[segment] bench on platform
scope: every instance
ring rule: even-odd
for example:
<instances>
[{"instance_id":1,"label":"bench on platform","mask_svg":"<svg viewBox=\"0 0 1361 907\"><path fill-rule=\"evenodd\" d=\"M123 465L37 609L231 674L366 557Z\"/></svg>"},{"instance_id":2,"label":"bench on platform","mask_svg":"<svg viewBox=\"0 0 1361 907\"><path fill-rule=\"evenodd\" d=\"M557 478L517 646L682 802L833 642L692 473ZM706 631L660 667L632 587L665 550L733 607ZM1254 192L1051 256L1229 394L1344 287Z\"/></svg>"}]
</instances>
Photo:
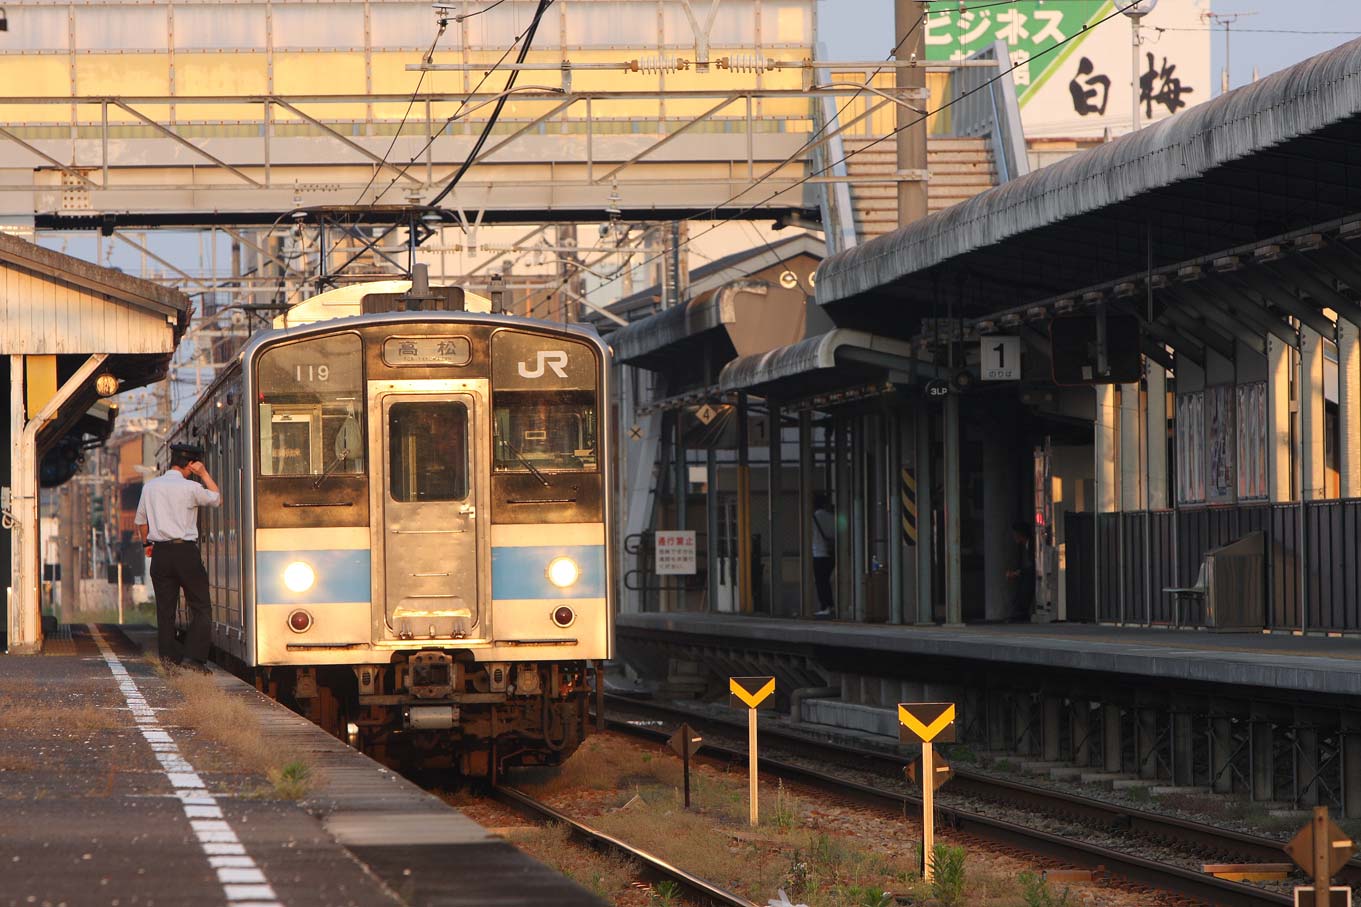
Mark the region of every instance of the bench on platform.
<instances>
[{"instance_id":1,"label":"bench on platform","mask_svg":"<svg viewBox=\"0 0 1361 907\"><path fill-rule=\"evenodd\" d=\"M1266 624L1265 533L1255 530L1234 541L1208 551L1201 565L1195 584L1189 587L1164 588L1163 592L1173 597L1173 626L1183 626L1182 604L1203 605L1204 620L1191 623L1219 630L1261 630Z\"/></svg>"}]
</instances>

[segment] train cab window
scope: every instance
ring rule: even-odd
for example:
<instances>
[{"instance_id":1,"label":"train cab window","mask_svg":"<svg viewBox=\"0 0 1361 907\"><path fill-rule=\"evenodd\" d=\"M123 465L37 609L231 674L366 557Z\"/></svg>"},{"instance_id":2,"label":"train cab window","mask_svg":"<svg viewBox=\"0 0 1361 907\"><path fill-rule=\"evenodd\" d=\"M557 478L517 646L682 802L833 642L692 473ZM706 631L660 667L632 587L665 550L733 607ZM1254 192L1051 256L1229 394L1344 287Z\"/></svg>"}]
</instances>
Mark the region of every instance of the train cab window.
<instances>
[{"instance_id":1,"label":"train cab window","mask_svg":"<svg viewBox=\"0 0 1361 907\"><path fill-rule=\"evenodd\" d=\"M364 473L365 465L362 343L358 335L344 334L299 341L274 347L261 354L257 367L259 402L260 472L266 476L297 476Z\"/></svg>"},{"instance_id":2,"label":"train cab window","mask_svg":"<svg viewBox=\"0 0 1361 907\"><path fill-rule=\"evenodd\" d=\"M494 469L498 472L531 472L594 471L597 467L596 412L594 393L575 392L537 393L504 391L497 394L494 409Z\"/></svg>"},{"instance_id":3,"label":"train cab window","mask_svg":"<svg viewBox=\"0 0 1361 907\"><path fill-rule=\"evenodd\" d=\"M468 410L463 403L449 401L394 403L388 410L389 470L390 493L394 501L405 503L464 500L468 495Z\"/></svg>"},{"instance_id":4,"label":"train cab window","mask_svg":"<svg viewBox=\"0 0 1361 907\"><path fill-rule=\"evenodd\" d=\"M590 346L567 338L506 330L492 335L493 436L493 468L496 473L594 472L598 470L598 358Z\"/></svg>"}]
</instances>

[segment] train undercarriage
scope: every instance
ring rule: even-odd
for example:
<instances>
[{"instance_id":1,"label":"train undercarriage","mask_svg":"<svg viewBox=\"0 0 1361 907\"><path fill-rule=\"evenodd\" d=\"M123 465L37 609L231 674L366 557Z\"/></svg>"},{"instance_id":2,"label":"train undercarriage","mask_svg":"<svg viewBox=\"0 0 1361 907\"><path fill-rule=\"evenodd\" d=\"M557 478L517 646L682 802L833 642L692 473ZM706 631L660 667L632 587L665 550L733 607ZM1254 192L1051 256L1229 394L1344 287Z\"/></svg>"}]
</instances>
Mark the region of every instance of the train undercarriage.
<instances>
[{"instance_id":1,"label":"train undercarriage","mask_svg":"<svg viewBox=\"0 0 1361 907\"><path fill-rule=\"evenodd\" d=\"M396 770L448 769L470 778L494 778L507 766L559 766L578 748L589 732L593 666L587 662L476 662L468 650L427 650L394 653L391 663L313 667L281 666L257 668L254 679L257 689L311 719L333 735Z\"/></svg>"}]
</instances>

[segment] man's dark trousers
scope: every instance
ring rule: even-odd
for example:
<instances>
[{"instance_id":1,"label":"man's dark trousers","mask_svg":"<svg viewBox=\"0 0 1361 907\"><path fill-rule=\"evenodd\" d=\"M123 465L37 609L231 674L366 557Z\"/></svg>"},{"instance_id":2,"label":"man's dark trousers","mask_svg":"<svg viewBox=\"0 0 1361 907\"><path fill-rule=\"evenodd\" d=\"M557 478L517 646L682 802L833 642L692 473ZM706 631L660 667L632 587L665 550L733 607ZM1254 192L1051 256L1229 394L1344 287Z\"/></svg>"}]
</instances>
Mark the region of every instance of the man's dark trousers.
<instances>
[{"instance_id":1,"label":"man's dark trousers","mask_svg":"<svg viewBox=\"0 0 1361 907\"><path fill-rule=\"evenodd\" d=\"M210 588L207 574L196 542L159 542L155 544L149 573L156 598L159 652L162 659L178 662L186 657L193 661L206 662L209 654L211 617ZM175 618L181 588L183 589L190 618L185 645L182 650L175 637Z\"/></svg>"}]
</instances>

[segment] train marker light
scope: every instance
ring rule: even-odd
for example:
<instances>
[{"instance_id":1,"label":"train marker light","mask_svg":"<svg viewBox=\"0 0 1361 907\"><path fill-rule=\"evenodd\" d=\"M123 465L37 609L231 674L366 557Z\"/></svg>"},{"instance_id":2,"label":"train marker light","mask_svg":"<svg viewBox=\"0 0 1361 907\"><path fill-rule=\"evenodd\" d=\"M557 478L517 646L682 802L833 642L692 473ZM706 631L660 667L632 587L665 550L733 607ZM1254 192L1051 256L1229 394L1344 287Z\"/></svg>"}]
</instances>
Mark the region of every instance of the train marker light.
<instances>
[{"instance_id":1,"label":"train marker light","mask_svg":"<svg viewBox=\"0 0 1361 907\"><path fill-rule=\"evenodd\" d=\"M549 562L546 571L547 579L559 588L567 588L576 583L580 576L580 568L571 558L563 556L555 558Z\"/></svg>"},{"instance_id":2,"label":"train marker light","mask_svg":"<svg viewBox=\"0 0 1361 907\"><path fill-rule=\"evenodd\" d=\"M316 577L313 568L305 562L296 561L289 564L283 572L283 582L288 589L295 593L303 593L312 588L315 583Z\"/></svg>"},{"instance_id":3,"label":"train marker light","mask_svg":"<svg viewBox=\"0 0 1361 907\"><path fill-rule=\"evenodd\" d=\"M291 612L288 617L288 623L291 630L298 633L306 632L312 625L313 620L309 612L299 609Z\"/></svg>"},{"instance_id":4,"label":"train marker light","mask_svg":"<svg viewBox=\"0 0 1361 907\"><path fill-rule=\"evenodd\" d=\"M575 614L572 608L564 605L555 609L552 614L552 620L558 626L564 628L571 626L575 619Z\"/></svg>"}]
</instances>

